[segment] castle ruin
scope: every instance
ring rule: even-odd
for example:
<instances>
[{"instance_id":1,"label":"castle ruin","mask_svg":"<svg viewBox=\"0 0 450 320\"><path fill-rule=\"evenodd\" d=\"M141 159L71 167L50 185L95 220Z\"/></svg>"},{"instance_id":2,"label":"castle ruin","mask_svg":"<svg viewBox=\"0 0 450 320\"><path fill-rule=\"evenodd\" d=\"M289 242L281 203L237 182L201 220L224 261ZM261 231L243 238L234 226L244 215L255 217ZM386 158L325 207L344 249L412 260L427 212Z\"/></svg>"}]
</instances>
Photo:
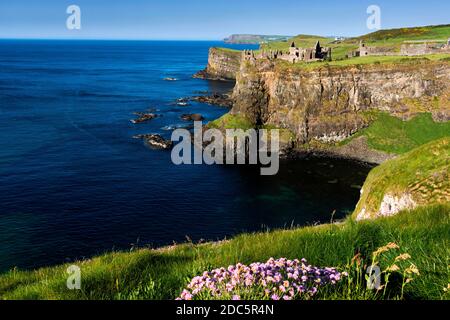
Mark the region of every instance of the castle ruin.
<instances>
[{"instance_id":1,"label":"castle ruin","mask_svg":"<svg viewBox=\"0 0 450 320\"><path fill-rule=\"evenodd\" d=\"M450 53L450 37L445 44L440 44L435 42L429 41L424 41L423 43L407 44L403 44L401 47L401 55L408 56L412 56L432 54L446 53Z\"/></svg>"},{"instance_id":2,"label":"castle ruin","mask_svg":"<svg viewBox=\"0 0 450 320\"><path fill-rule=\"evenodd\" d=\"M320 43L318 40L315 47L309 48L298 48L293 41L288 52L280 50L268 50L270 51L263 50L257 54L252 50L244 50L243 55L243 60L252 62L258 59L278 60L282 60L287 61L291 63L296 63L302 61L306 62L325 61L325 60L330 61L331 59L331 48L321 47Z\"/></svg>"},{"instance_id":3,"label":"castle ruin","mask_svg":"<svg viewBox=\"0 0 450 320\"><path fill-rule=\"evenodd\" d=\"M390 56L397 55L397 54L392 48L380 47L370 47L361 41L357 50L353 51L349 54L348 53L348 58L356 57L373 56Z\"/></svg>"},{"instance_id":4,"label":"castle ruin","mask_svg":"<svg viewBox=\"0 0 450 320\"><path fill-rule=\"evenodd\" d=\"M450 53L450 37L445 44L441 44L436 41L415 41L415 43L406 43L402 45L399 52L393 48L385 47L370 47L365 44L361 41L358 49L348 54L349 58L355 57L374 56L393 56L397 55L404 56L413 56L446 53Z\"/></svg>"}]
</instances>

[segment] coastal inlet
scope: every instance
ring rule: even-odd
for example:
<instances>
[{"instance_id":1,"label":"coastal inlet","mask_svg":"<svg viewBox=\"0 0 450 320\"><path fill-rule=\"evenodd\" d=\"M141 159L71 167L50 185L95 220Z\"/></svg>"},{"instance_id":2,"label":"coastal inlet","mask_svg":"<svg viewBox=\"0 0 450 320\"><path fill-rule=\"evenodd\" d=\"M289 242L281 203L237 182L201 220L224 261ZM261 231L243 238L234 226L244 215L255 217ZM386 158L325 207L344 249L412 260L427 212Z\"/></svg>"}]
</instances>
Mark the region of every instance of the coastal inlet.
<instances>
[{"instance_id":1,"label":"coastal inlet","mask_svg":"<svg viewBox=\"0 0 450 320\"><path fill-rule=\"evenodd\" d=\"M221 240L241 232L329 222L334 211L335 220L341 218L354 209L359 197L360 188L370 168L354 162L320 159L308 159L292 162L282 162L279 175L261 178L258 166L176 166L172 164L169 152L147 148L143 141L132 136L155 134L167 141L174 128L190 126L192 122L181 119L183 115L201 115L206 123L227 113L228 108L195 101L177 101L182 98L228 93L234 87L234 82L207 81L192 78L192 74L205 67L210 47L226 45L218 42L178 42L74 41L69 44L63 41L0 41L0 145L0 202L2 206L0 217L0 272L16 267L31 268L56 264L93 256L105 251L124 250L141 246L162 246L186 240L187 235L193 240ZM229 46L238 49L255 49L256 46ZM178 56L176 52L183 52L183 60ZM173 78L178 80L169 82L163 78Z\"/></svg>"}]
</instances>

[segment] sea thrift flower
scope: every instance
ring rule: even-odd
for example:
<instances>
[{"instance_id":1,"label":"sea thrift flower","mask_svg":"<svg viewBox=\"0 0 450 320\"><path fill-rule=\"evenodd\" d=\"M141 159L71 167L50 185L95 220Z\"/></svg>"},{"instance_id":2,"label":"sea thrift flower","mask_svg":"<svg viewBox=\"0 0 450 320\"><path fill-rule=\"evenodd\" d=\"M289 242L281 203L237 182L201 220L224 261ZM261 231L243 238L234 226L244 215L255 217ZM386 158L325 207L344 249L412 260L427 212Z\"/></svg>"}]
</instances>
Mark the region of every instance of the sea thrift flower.
<instances>
[{"instance_id":1,"label":"sea thrift flower","mask_svg":"<svg viewBox=\"0 0 450 320\"><path fill-rule=\"evenodd\" d=\"M334 268L319 268L308 265L306 259L298 260L291 260L283 258L277 260L271 258L265 263L254 263L248 266L240 263L234 266L212 270L211 272L205 272L199 277L194 277L178 299L187 300L196 299L227 299L238 300L245 299L246 293L253 299L291 300L293 299L310 298L317 294L319 287L327 285L335 285L342 277L348 274L341 274Z\"/></svg>"}]
</instances>

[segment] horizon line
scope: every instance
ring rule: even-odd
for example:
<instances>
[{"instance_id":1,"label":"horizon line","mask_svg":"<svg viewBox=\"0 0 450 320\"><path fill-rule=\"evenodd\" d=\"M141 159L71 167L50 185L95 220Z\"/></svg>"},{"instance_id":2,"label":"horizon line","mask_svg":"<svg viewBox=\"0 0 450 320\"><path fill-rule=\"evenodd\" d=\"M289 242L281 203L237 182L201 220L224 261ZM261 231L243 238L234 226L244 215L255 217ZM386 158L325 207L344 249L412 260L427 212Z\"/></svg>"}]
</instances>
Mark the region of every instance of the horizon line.
<instances>
[{"instance_id":1,"label":"horizon line","mask_svg":"<svg viewBox=\"0 0 450 320\"><path fill-rule=\"evenodd\" d=\"M63 40L68 41L206 41L211 41L224 42L225 39L178 39L172 38L162 39L154 38L156 39L133 38L44 38L12 37L0 37L0 41L3 40L34 40L59 41Z\"/></svg>"}]
</instances>

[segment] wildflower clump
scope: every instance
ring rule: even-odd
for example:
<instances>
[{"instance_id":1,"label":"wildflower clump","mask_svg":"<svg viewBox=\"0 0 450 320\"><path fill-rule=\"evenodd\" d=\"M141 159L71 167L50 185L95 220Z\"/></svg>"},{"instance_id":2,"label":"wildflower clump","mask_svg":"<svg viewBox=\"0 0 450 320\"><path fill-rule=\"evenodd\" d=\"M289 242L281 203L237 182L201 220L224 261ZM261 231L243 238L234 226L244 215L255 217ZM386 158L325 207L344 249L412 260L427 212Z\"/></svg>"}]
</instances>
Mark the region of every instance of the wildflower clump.
<instances>
[{"instance_id":1,"label":"wildflower clump","mask_svg":"<svg viewBox=\"0 0 450 320\"><path fill-rule=\"evenodd\" d=\"M339 272L334 268L320 268L308 265L306 259L298 260L291 260L284 258L276 260L272 258L265 263L253 263L248 266L240 263L229 267L216 269L210 272L207 271L201 276L194 277L178 299L179 300L191 300L196 299L203 300L207 299L230 300L279 300L310 299L317 294L320 287L328 285L334 285L341 280L344 275Z\"/></svg>"}]
</instances>

